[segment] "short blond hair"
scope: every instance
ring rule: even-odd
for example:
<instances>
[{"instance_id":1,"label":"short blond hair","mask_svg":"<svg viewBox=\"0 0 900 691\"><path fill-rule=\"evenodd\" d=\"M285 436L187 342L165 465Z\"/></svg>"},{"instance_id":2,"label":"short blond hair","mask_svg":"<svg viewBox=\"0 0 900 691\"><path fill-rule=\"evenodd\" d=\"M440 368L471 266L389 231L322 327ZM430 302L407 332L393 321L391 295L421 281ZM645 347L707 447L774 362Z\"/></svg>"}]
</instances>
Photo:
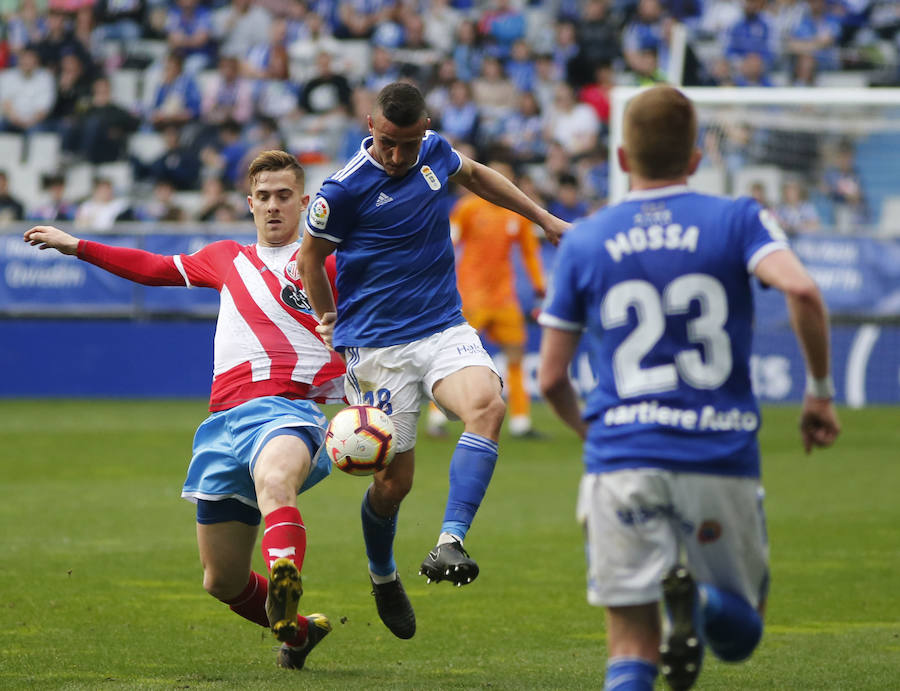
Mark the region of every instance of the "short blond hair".
<instances>
[{"instance_id":1,"label":"short blond hair","mask_svg":"<svg viewBox=\"0 0 900 691\"><path fill-rule=\"evenodd\" d=\"M253 190L261 173L271 171L292 170L301 192L305 182L305 171L294 155L281 150L266 150L257 155L250 164L248 170L248 180L251 191Z\"/></svg>"},{"instance_id":2,"label":"short blond hair","mask_svg":"<svg viewBox=\"0 0 900 691\"><path fill-rule=\"evenodd\" d=\"M631 100L626 109L624 123L623 144L629 165L634 172L647 179L656 180L677 179L688 172L697 138L697 117L692 103L682 92L670 86L660 85L643 91Z\"/></svg>"}]
</instances>

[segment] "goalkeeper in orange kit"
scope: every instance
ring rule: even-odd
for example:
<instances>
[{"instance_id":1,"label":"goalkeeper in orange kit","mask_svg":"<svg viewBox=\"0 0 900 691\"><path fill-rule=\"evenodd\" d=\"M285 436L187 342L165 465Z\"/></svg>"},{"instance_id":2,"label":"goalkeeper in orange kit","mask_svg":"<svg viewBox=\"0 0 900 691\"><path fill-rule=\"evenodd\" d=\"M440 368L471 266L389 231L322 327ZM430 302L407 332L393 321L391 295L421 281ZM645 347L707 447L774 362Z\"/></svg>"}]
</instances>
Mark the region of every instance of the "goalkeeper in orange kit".
<instances>
[{"instance_id":1,"label":"goalkeeper in orange kit","mask_svg":"<svg viewBox=\"0 0 900 691\"><path fill-rule=\"evenodd\" d=\"M506 382L509 408L509 430L512 435L523 437L536 436L530 417L530 397L525 388L522 363L527 335L524 313L517 299L512 254L516 243L520 247L526 271L538 298L544 298L545 284L539 252L539 242L532 223L516 213L493 204L474 194L467 194L456 203L450 217L454 240L459 250L457 257L457 278L464 316L469 324L501 348L507 362ZM442 434L446 419L432 404L427 429L434 436ZM487 165L513 180L513 167L505 161L491 160Z\"/></svg>"}]
</instances>

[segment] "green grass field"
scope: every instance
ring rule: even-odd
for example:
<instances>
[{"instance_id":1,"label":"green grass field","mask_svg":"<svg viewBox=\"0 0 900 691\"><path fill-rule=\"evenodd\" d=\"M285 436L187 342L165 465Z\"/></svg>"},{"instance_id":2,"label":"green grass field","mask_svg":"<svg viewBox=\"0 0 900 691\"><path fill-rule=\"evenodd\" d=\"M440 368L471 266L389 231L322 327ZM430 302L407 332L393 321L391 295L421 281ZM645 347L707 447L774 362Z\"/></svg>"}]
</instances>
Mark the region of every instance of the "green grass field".
<instances>
[{"instance_id":1,"label":"green grass field","mask_svg":"<svg viewBox=\"0 0 900 691\"><path fill-rule=\"evenodd\" d=\"M465 588L425 584L415 571L436 537L442 515L451 442L420 439L416 486L401 510L396 552L401 574L417 612L418 632L412 641L398 641L380 624L370 595L358 515L366 480L337 473L300 499L309 534L301 609L328 613L335 628L298 674L275 667L275 642L267 632L239 618L203 592L195 543L193 506L179 498L194 429L206 415L203 401L2 401L0 409L0 688L202 689L206 688L415 689L594 689L602 687L605 663L603 613L585 603L583 547L573 513L580 468L579 444L539 406L536 424L551 436L543 441L501 440L501 462L466 545L483 569L477 582ZM806 458L796 435L796 408L767 408L762 439L772 555L772 584L765 637L754 657L743 665L725 665L708 658L697 689L900 689L900 527L900 409L842 410L845 432L836 448Z\"/></svg>"}]
</instances>

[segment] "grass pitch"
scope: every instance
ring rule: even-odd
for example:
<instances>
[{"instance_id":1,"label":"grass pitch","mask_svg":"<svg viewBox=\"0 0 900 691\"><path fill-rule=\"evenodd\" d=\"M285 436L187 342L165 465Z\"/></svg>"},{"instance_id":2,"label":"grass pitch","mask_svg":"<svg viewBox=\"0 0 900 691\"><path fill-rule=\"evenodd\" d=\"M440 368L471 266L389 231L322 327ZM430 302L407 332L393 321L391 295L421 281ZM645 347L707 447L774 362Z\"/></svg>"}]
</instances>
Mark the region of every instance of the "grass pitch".
<instances>
[{"instance_id":1,"label":"grass pitch","mask_svg":"<svg viewBox=\"0 0 900 691\"><path fill-rule=\"evenodd\" d=\"M417 613L419 631L411 641L396 640L378 620L369 590L358 508L367 480L337 473L299 499L309 534L301 611L325 611L335 627L300 673L277 669L272 635L235 615L203 592L195 543L193 506L178 498L195 428L206 415L203 401L1 401L0 418L0 687L54 689L290 688L331 689L584 689L602 687L605 663L603 613L585 603L583 549L573 510L581 470L579 444L541 405L535 411L536 425L550 436L539 441L501 440L501 461L466 545L483 569L472 586L425 585L416 568L435 540L443 514L451 440L420 439L415 487L401 509L396 551L402 577ZM900 538L900 467L898 409L842 410L845 432L836 448L805 458L796 433L797 408L766 408L762 442L772 560L772 585L764 640L750 662L728 666L707 658L697 689L886 689L900 686Z\"/></svg>"}]
</instances>

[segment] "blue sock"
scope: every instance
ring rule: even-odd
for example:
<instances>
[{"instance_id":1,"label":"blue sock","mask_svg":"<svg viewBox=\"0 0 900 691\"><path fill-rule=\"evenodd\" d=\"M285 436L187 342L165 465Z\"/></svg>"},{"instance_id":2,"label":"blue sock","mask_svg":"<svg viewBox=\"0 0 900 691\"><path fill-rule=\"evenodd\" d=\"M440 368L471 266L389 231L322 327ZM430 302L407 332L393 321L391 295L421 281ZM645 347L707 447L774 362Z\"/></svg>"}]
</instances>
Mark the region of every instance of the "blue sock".
<instances>
[{"instance_id":1,"label":"blue sock","mask_svg":"<svg viewBox=\"0 0 900 691\"><path fill-rule=\"evenodd\" d=\"M373 574L380 576L389 576L396 571L396 564L394 559L392 547L396 529L397 513L388 518L379 517L371 507L367 489L361 507L361 514L364 540L369 561L369 568Z\"/></svg>"},{"instance_id":2,"label":"blue sock","mask_svg":"<svg viewBox=\"0 0 900 691\"><path fill-rule=\"evenodd\" d=\"M617 657L608 659L604 691L652 691L657 674L657 668L655 664L641 658L623 657Z\"/></svg>"},{"instance_id":3,"label":"blue sock","mask_svg":"<svg viewBox=\"0 0 900 691\"><path fill-rule=\"evenodd\" d=\"M700 613L701 635L714 654L720 659L727 662L738 662L749 657L761 639L763 628L762 617L743 597L708 584L700 584L698 588L702 605Z\"/></svg>"},{"instance_id":4,"label":"blue sock","mask_svg":"<svg viewBox=\"0 0 900 691\"><path fill-rule=\"evenodd\" d=\"M463 433L451 459L449 472L450 484L442 531L456 536L463 540L482 501L497 461L498 443L485 437L470 433Z\"/></svg>"}]
</instances>

